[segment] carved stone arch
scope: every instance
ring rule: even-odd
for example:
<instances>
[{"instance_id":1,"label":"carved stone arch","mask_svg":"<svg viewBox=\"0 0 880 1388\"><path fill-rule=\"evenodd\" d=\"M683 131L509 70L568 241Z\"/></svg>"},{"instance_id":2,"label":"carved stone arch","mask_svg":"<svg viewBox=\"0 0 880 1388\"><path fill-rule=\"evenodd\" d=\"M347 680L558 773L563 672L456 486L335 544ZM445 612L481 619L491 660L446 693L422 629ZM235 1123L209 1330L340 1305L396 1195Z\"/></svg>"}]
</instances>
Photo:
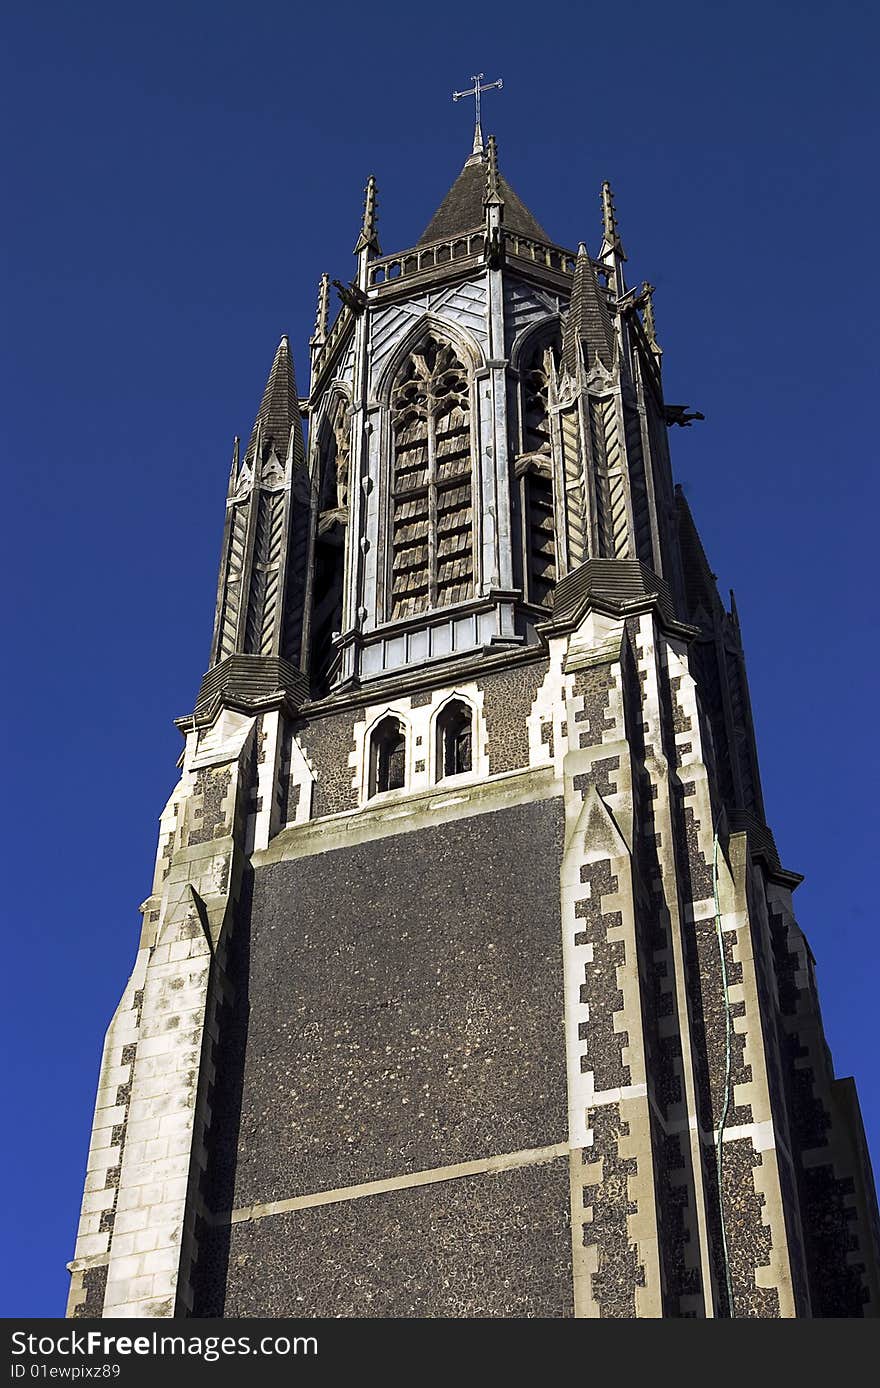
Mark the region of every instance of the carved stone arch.
<instances>
[{"instance_id":1,"label":"carved stone arch","mask_svg":"<svg viewBox=\"0 0 880 1388\"><path fill-rule=\"evenodd\" d=\"M338 400L344 401L346 407L350 410L352 404L350 388L347 383L334 379L322 393L319 403L311 418L310 429L314 431L317 439L321 431L326 425L328 417L332 412Z\"/></svg>"},{"instance_id":2,"label":"carved stone arch","mask_svg":"<svg viewBox=\"0 0 880 1388\"><path fill-rule=\"evenodd\" d=\"M309 664L313 687L321 692L331 679L339 656L332 637L341 629L345 566L345 539L348 514L347 498L342 493L348 482L350 463L350 394L343 384L335 381L324 394L312 420L310 450L312 462L310 520L312 550L309 631Z\"/></svg>"},{"instance_id":3,"label":"carved stone arch","mask_svg":"<svg viewBox=\"0 0 880 1388\"><path fill-rule=\"evenodd\" d=\"M478 340L455 323L428 312L415 319L391 353L373 384L372 397L384 406L388 407L396 378L401 368L423 340L433 335L448 342L454 349L471 376L485 367L486 359Z\"/></svg>"},{"instance_id":4,"label":"carved stone arch","mask_svg":"<svg viewBox=\"0 0 880 1388\"><path fill-rule=\"evenodd\" d=\"M474 594L475 552L474 502L476 449L473 442L475 344L469 344L463 334L426 314L395 352L396 371L387 375L387 506L386 533L387 618L397 620L467 600Z\"/></svg>"},{"instance_id":5,"label":"carved stone arch","mask_svg":"<svg viewBox=\"0 0 880 1388\"><path fill-rule=\"evenodd\" d=\"M410 719L398 709L389 706L376 716L365 729L363 762L364 780L364 798L368 800L388 790L405 789L408 783L412 749L412 732ZM390 747L392 732L397 729L402 748L394 749ZM390 750L396 760L383 763L383 750L387 755ZM398 784L383 784L388 772Z\"/></svg>"},{"instance_id":6,"label":"carved stone arch","mask_svg":"<svg viewBox=\"0 0 880 1388\"><path fill-rule=\"evenodd\" d=\"M351 398L349 390L341 382L333 382L323 397L314 424L316 448L314 456L319 475L315 480L319 511L347 505L347 501L340 502L337 490L336 500L332 499L330 493L336 485L336 475L328 481L326 470L329 453L334 469L341 454L350 464L351 447L350 428ZM347 486L347 470L345 480Z\"/></svg>"},{"instance_id":7,"label":"carved stone arch","mask_svg":"<svg viewBox=\"0 0 880 1388\"><path fill-rule=\"evenodd\" d=\"M558 313L554 313L527 324L515 337L510 349L510 363L511 371L519 373L522 368L523 359L529 356L536 345L543 340L547 340L558 335L561 340L562 330L562 316Z\"/></svg>"},{"instance_id":8,"label":"carved stone arch","mask_svg":"<svg viewBox=\"0 0 880 1388\"><path fill-rule=\"evenodd\" d=\"M561 353L561 329L559 317L555 315L550 319L541 320L517 340L515 361L519 388L519 401L516 415L519 427L518 453L550 452L549 409L555 401L555 379ZM549 351L554 370L548 370L549 361L545 360Z\"/></svg>"}]
</instances>

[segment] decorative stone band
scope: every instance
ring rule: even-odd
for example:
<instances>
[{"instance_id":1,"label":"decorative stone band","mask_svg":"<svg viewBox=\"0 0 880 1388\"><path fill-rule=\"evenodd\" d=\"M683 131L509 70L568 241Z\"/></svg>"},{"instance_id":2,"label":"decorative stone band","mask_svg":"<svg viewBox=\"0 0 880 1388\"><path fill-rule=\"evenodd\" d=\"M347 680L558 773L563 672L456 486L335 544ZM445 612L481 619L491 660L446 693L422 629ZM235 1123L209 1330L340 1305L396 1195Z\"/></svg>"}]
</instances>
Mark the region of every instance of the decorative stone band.
<instances>
[{"instance_id":1,"label":"decorative stone band","mask_svg":"<svg viewBox=\"0 0 880 1388\"><path fill-rule=\"evenodd\" d=\"M546 1164L570 1155L567 1142L549 1146L507 1153L442 1167L416 1171L356 1185L315 1192L292 1198L233 1210L229 1213L214 1216L212 1222L218 1224L246 1222L302 1209L378 1195L384 1193L479 1175L506 1171L520 1167Z\"/></svg>"}]
</instances>

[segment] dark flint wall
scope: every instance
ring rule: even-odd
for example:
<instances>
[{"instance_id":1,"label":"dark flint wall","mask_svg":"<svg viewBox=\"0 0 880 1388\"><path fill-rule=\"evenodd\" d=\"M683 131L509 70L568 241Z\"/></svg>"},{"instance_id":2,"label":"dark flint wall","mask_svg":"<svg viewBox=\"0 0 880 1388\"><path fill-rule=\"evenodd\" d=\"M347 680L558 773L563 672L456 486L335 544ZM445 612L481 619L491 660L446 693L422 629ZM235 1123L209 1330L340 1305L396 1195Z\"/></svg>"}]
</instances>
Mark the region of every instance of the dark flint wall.
<instances>
[{"instance_id":1,"label":"dark flint wall","mask_svg":"<svg viewBox=\"0 0 880 1388\"><path fill-rule=\"evenodd\" d=\"M561 800L504 810L261 869L254 874L248 977L238 981L249 1000L237 1155L222 1204L239 1208L567 1140L559 885L563 819ZM365 1314L321 1301L321 1287L336 1280L334 1259L355 1260L354 1245L364 1243L360 1265L387 1314L416 1314L413 1287L433 1296L443 1286L450 1309L460 1293L472 1310L444 1314L515 1314L570 1315L570 1251L567 1173L548 1169L472 1178L262 1220L233 1230L225 1314L312 1314ZM484 1262L497 1269L496 1245L510 1286L484 1285ZM348 1251L328 1253L325 1244L338 1235ZM548 1274L548 1264L568 1267L564 1278ZM441 1237L431 1234L442 1207ZM379 1268L375 1249L389 1240Z\"/></svg>"},{"instance_id":2,"label":"dark flint wall","mask_svg":"<svg viewBox=\"0 0 880 1388\"><path fill-rule=\"evenodd\" d=\"M289 1213L233 1226L226 1317L572 1317L573 1309L569 1220L569 1178L567 1157L549 1164L474 1176Z\"/></svg>"}]
</instances>

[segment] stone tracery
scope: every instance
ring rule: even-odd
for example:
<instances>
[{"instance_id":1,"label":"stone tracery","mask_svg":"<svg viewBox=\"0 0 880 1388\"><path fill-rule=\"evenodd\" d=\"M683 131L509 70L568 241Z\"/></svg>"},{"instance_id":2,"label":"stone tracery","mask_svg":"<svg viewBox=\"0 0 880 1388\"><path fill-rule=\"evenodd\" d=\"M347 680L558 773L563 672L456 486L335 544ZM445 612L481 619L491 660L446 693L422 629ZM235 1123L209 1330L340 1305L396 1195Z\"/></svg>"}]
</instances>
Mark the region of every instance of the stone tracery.
<instances>
[{"instance_id":1,"label":"stone tracery","mask_svg":"<svg viewBox=\"0 0 880 1388\"><path fill-rule=\"evenodd\" d=\"M451 346L431 334L410 355L402 369L391 399L394 452L391 497L391 619L461 601L472 595L474 586L470 393L467 372Z\"/></svg>"}]
</instances>

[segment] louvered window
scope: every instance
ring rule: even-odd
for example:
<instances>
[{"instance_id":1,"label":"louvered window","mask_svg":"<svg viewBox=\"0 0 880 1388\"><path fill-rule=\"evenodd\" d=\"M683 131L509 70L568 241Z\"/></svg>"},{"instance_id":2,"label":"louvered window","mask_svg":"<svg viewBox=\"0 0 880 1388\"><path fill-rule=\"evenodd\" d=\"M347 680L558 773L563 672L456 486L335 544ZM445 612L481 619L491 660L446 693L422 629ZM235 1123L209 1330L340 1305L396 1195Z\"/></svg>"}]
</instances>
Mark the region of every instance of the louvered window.
<instances>
[{"instance_id":1,"label":"louvered window","mask_svg":"<svg viewBox=\"0 0 880 1388\"><path fill-rule=\"evenodd\" d=\"M473 595L474 581L470 397L467 372L450 346L430 336L408 357L391 400L394 445L392 492L391 583L391 616L395 619L464 600Z\"/></svg>"}]
</instances>

